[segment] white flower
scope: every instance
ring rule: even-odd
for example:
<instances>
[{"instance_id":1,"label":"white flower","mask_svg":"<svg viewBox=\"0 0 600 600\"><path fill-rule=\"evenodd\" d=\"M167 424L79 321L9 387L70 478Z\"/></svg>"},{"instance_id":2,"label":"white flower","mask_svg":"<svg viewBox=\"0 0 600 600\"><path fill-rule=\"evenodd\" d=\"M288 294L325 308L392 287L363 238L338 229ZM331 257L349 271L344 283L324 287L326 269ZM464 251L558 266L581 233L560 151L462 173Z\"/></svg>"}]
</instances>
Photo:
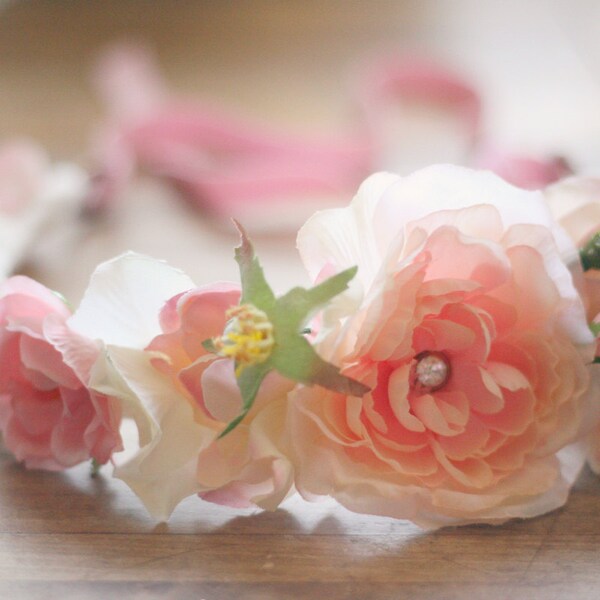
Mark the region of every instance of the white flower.
<instances>
[{"instance_id":1,"label":"white flower","mask_svg":"<svg viewBox=\"0 0 600 600\"><path fill-rule=\"evenodd\" d=\"M42 149L33 144L25 142L13 142L0 147L0 278L6 277L23 258L29 247L47 222L52 218L78 206L87 189L87 176L83 170L76 166L68 163L52 165Z\"/></svg>"}]
</instances>

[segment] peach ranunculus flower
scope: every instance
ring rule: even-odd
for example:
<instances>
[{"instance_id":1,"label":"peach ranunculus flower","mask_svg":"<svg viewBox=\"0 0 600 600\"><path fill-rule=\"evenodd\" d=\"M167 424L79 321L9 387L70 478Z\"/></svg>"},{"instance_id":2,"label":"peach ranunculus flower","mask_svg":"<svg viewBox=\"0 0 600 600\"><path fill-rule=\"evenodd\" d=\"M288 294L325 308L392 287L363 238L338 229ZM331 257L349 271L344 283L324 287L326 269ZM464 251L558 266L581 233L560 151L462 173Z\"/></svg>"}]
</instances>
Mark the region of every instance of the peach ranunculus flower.
<instances>
[{"instance_id":1,"label":"peach ranunculus flower","mask_svg":"<svg viewBox=\"0 0 600 600\"><path fill-rule=\"evenodd\" d=\"M409 519L424 527L473 522L499 523L514 517L533 517L562 505L586 457L580 441L591 410L586 364L593 358L593 342L572 277L561 257L577 254L566 234L553 221L541 193L516 189L490 173L437 165L404 178L377 173L366 181L349 207L316 213L300 231L297 243L305 264L314 280L357 263L359 268L356 284L325 311L318 349L324 358L342 367L342 372L372 387L362 399L318 389L298 388L290 400L298 489L306 498L329 494L351 510Z\"/></svg>"},{"instance_id":2,"label":"peach ranunculus flower","mask_svg":"<svg viewBox=\"0 0 600 600\"><path fill-rule=\"evenodd\" d=\"M116 459L115 475L130 486L155 518L166 520L180 501L189 495L198 494L205 500L236 507L258 506L272 510L286 497L292 485L293 473L282 439L287 409L287 393L294 385L273 372L265 379L252 409L241 424L223 438L217 439L230 420L241 412L242 401L234 373L233 361L208 353L201 344L204 340L222 334L226 323L226 310L239 301L239 285L218 283L198 288L187 276L159 261L130 253L102 265L96 273L71 324L79 333L103 342L105 360L96 365L90 386L120 400L124 416L134 418L139 436L139 447L131 447L125 440L126 460Z\"/></svg>"},{"instance_id":3,"label":"peach ranunculus flower","mask_svg":"<svg viewBox=\"0 0 600 600\"><path fill-rule=\"evenodd\" d=\"M107 462L114 451L120 448L118 408L106 397L89 391L85 384L90 368L97 356L97 349L90 341L79 338L65 326L71 312L59 297L40 284L26 277L16 276L0 284L0 427L6 447L29 468L60 470L92 458L101 463ZM64 345L69 340L69 351Z\"/></svg>"},{"instance_id":4,"label":"peach ranunculus flower","mask_svg":"<svg viewBox=\"0 0 600 600\"><path fill-rule=\"evenodd\" d=\"M600 233L600 177L571 177L549 187L545 191L545 196L553 216L567 232L577 246L582 248L591 241L595 234ZM586 307L588 320L600 325L600 270L594 269L585 270L583 279L579 283ZM596 473L600 474L600 425L590 436L589 464ZM593 378L600 386L600 366L594 364L589 368ZM596 356L600 358L600 334L597 338Z\"/></svg>"}]
</instances>

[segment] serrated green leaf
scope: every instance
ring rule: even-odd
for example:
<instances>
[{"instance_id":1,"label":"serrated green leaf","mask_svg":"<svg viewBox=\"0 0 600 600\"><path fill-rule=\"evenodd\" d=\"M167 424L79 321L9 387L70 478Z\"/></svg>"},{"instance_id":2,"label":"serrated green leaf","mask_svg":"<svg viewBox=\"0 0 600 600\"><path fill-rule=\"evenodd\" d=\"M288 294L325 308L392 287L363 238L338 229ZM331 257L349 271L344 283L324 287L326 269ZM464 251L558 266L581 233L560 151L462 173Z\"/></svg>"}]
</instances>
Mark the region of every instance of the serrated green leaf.
<instances>
[{"instance_id":1,"label":"serrated green leaf","mask_svg":"<svg viewBox=\"0 0 600 600\"><path fill-rule=\"evenodd\" d=\"M264 273L259 261L254 252L253 247L243 227L235 219L234 222L241 236L241 245L235 249L235 259L239 265L242 288L242 296L239 304L251 304L269 314L274 308L276 301L275 296L265 278Z\"/></svg>"},{"instance_id":2,"label":"serrated green leaf","mask_svg":"<svg viewBox=\"0 0 600 600\"><path fill-rule=\"evenodd\" d=\"M600 323L594 322L589 323L589 327L594 336L598 337L599 334L600 336Z\"/></svg>"},{"instance_id":3,"label":"serrated green leaf","mask_svg":"<svg viewBox=\"0 0 600 600\"><path fill-rule=\"evenodd\" d=\"M219 436L220 439L238 426L253 406L256 396L265 377L272 368L269 361L259 364L246 367L237 379L238 384L242 397L242 410L241 414L231 421Z\"/></svg>"},{"instance_id":4,"label":"serrated green leaf","mask_svg":"<svg viewBox=\"0 0 600 600\"><path fill-rule=\"evenodd\" d=\"M241 304L249 304L264 312L272 325L274 342L269 359L262 363L248 365L242 370L237 379L243 402L241 413L227 425L218 438L225 436L241 423L251 409L264 378L269 371L274 369L287 378L310 385L317 384L342 394L360 396L369 391L368 387L341 374L338 368L322 359L303 335L310 331L303 328L307 319L320 307L345 290L357 271L356 266L346 270L309 289L297 287L277 300L267 281L249 238L241 225L234 221L241 237L241 245L235 249L235 258L239 265L242 287ZM210 352L215 352L213 340L204 340L203 347Z\"/></svg>"},{"instance_id":5,"label":"serrated green leaf","mask_svg":"<svg viewBox=\"0 0 600 600\"><path fill-rule=\"evenodd\" d=\"M348 288L348 284L356 275L357 267L352 267L327 279L320 284L310 289L299 287L294 288L277 300L274 317L277 321L277 326L283 325L286 331L298 333L305 322L317 309Z\"/></svg>"},{"instance_id":6,"label":"serrated green leaf","mask_svg":"<svg viewBox=\"0 0 600 600\"><path fill-rule=\"evenodd\" d=\"M321 358L307 340L301 336L297 336L271 357L272 366L281 374L293 380L310 385L316 384L326 388L346 395L361 396L368 392L370 388L361 383L341 374L337 367Z\"/></svg>"}]
</instances>

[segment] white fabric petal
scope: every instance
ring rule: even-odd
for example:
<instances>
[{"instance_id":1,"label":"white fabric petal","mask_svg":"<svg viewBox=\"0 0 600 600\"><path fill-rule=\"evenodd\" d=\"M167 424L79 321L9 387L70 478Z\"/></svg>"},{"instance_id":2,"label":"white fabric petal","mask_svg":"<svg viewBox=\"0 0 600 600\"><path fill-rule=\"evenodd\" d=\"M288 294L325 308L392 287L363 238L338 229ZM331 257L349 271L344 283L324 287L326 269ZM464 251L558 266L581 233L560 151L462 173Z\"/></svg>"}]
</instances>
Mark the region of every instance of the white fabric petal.
<instances>
[{"instance_id":1,"label":"white fabric petal","mask_svg":"<svg viewBox=\"0 0 600 600\"><path fill-rule=\"evenodd\" d=\"M376 210L377 232L383 239L392 240L400 227L407 223L441 210L455 210L483 204L494 206L499 212L505 229L517 224L537 224L548 228L552 232L561 251L570 251L573 245L566 233L555 222L541 192L524 190L509 184L493 173L449 165L436 165L418 171L401 179L384 194ZM481 222L478 227L486 227Z\"/></svg>"},{"instance_id":2,"label":"white fabric petal","mask_svg":"<svg viewBox=\"0 0 600 600\"><path fill-rule=\"evenodd\" d=\"M217 436L214 431L197 423L190 402L175 389L167 377L152 366L153 353L117 347L108 347L105 364L94 369L90 386L98 391L116 397L122 402L124 417L133 417L138 428L140 449L133 456L115 468L115 476L121 479L136 493L152 516L160 520L166 520L180 501L201 490L196 477L198 453Z\"/></svg>"},{"instance_id":3,"label":"white fabric petal","mask_svg":"<svg viewBox=\"0 0 600 600\"><path fill-rule=\"evenodd\" d=\"M297 246L306 269L313 280L317 279L323 267L329 264L333 266L336 272L358 265L357 279L367 286L372 279L369 275L376 271L387 249L382 243L375 228L374 213L380 198L388 188L400 180L399 176L387 173L377 173L364 181L348 208L321 211L312 216L299 231L297 239Z\"/></svg>"},{"instance_id":4,"label":"white fabric petal","mask_svg":"<svg viewBox=\"0 0 600 600\"><path fill-rule=\"evenodd\" d=\"M78 309L69 320L68 324L71 329L92 340L101 340L107 345L122 346L141 349L147 346L152 339L161 332L159 321L159 313L165 302L174 296L195 287L193 281L182 272L169 266L164 262L134 253L126 253L99 266L95 271Z\"/></svg>"},{"instance_id":5,"label":"white fabric petal","mask_svg":"<svg viewBox=\"0 0 600 600\"><path fill-rule=\"evenodd\" d=\"M362 184L357 195L348 207L316 213L301 229L298 235L298 248L310 276L316 280L323 268L330 267L333 273L358 264L359 269L357 279L365 289L371 284L384 257L390 248L401 246L405 226L439 211L454 210L482 205L493 206L499 211L504 230L516 224L529 224L542 225L551 231L562 259L567 263L577 255L576 248L565 231L556 223L541 192L528 191L512 186L491 172L474 170L450 165L434 165L404 177L383 173L373 175ZM478 237L494 238L496 230L492 227L488 234L485 222L477 221ZM474 232L462 229L469 223L457 223L463 233L471 236Z\"/></svg>"},{"instance_id":6,"label":"white fabric petal","mask_svg":"<svg viewBox=\"0 0 600 600\"><path fill-rule=\"evenodd\" d=\"M567 231L575 242L580 242L596 231L600 223L600 177L570 177L550 186L543 191L552 215Z\"/></svg>"},{"instance_id":7,"label":"white fabric petal","mask_svg":"<svg viewBox=\"0 0 600 600\"><path fill-rule=\"evenodd\" d=\"M19 262L23 259L25 254L42 229L50 219L63 218L66 213L74 210L80 203L87 190L88 178L84 171L75 165L66 163L49 168L47 173L40 183L40 188L35 197L30 199L21 209L14 213L0 213L0 279L8 276Z\"/></svg>"}]
</instances>

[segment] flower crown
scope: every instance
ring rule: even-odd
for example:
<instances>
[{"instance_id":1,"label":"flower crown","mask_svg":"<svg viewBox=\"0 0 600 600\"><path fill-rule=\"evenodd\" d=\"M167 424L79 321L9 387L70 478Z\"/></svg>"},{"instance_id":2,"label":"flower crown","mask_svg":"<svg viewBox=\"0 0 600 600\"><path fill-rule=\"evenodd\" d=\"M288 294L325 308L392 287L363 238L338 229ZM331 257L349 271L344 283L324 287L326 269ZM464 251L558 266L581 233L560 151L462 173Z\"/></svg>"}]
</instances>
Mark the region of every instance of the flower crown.
<instances>
[{"instance_id":1,"label":"flower crown","mask_svg":"<svg viewBox=\"0 0 600 600\"><path fill-rule=\"evenodd\" d=\"M350 510L411 520L424 527L477 522L500 523L514 517L533 517L561 506L585 462L600 471L600 400L597 387L596 316L600 311L597 270L600 266L600 183L591 179L569 179L536 193L513 187L491 173L450 166L434 166L404 177L381 173L367 178L348 207L317 212L298 232L298 249L315 287L274 294L247 235L239 224L241 243L235 252L242 285L220 282L198 287L185 274L160 261L129 252L97 267L79 307L72 312L63 298L27 277L11 276L0 285L0 427L6 447L28 468L61 470L92 459L94 472L108 461L157 519L166 519L183 498L197 493L204 500L234 507L256 506L273 511L294 490L308 500L330 495ZM121 434L123 423L134 422L138 439L134 442Z\"/></svg>"}]
</instances>

